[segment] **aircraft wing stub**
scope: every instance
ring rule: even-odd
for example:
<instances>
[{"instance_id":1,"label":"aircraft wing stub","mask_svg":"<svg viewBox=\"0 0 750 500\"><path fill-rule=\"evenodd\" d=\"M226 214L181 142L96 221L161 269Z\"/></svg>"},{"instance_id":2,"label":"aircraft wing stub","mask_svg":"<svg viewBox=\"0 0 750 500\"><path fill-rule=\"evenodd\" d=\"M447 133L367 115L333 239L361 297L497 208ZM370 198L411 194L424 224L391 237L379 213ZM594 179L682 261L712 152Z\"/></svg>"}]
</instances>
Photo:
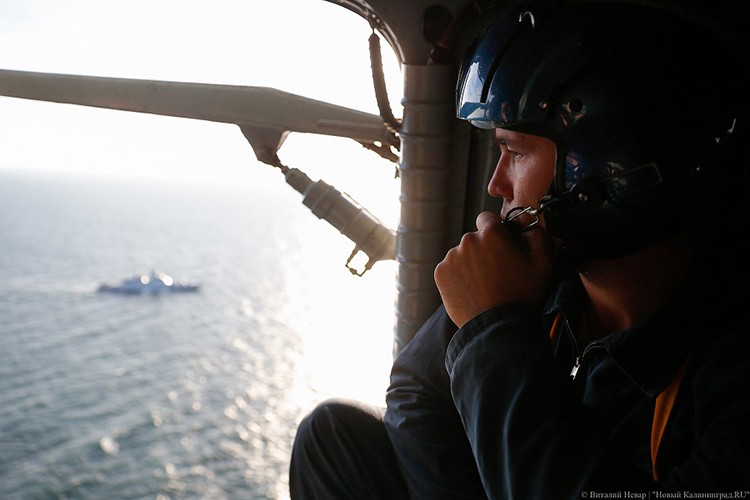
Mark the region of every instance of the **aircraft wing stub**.
<instances>
[{"instance_id":1,"label":"aircraft wing stub","mask_svg":"<svg viewBox=\"0 0 750 500\"><path fill-rule=\"evenodd\" d=\"M30 72L24 71L0 70L0 95L12 97L121 110L236 124L245 127L273 128L281 131L311 133L351 138L362 142L393 143L393 134L387 130L379 116L265 87L258 87L130 79Z\"/></svg>"}]
</instances>

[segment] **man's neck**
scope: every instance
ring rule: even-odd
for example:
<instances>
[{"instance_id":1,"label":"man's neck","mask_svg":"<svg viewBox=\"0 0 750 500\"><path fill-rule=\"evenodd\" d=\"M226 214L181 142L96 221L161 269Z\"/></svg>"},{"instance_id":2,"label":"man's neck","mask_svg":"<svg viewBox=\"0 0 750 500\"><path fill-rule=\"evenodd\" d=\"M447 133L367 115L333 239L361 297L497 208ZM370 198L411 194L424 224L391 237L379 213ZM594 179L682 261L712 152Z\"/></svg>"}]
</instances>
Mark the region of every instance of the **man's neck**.
<instances>
[{"instance_id":1,"label":"man's neck","mask_svg":"<svg viewBox=\"0 0 750 500\"><path fill-rule=\"evenodd\" d=\"M689 236L682 235L616 260L597 260L592 262L589 271L581 275L582 282L590 300L584 311L584 320L587 326L589 340L592 340L634 326L661 310L673 296L688 274L693 258L693 248Z\"/></svg>"}]
</instances>

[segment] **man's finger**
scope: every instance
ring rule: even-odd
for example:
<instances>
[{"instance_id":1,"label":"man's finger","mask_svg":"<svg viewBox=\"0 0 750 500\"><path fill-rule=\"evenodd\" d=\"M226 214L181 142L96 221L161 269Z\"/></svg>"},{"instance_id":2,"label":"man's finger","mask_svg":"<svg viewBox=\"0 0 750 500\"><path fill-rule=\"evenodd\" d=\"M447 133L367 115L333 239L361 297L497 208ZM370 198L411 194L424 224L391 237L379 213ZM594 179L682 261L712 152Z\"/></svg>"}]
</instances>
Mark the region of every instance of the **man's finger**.
<instances>
[{"instance_id":1,"label":"man's finger","mask_svg":"<svg viewBox=\"0 0 750 500\"><path fill-rule=\"evenodd\" d=\"M477 217L476 222L477 230L482 231L502 224L502 220L498 214L489 211L485 211L480 213Z\"/></svg>"}]
</instances>

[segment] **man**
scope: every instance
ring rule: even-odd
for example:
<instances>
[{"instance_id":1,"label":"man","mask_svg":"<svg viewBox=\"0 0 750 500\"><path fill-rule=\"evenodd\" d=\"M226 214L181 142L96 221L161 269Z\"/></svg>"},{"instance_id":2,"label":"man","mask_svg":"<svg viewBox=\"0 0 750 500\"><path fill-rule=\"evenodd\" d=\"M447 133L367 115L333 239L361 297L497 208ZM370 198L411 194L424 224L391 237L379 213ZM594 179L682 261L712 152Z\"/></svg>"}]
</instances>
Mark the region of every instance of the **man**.
<instances>
[{"instance_id":1,"label":"man","mask_svg":"<svg viewBox=\"0 0 750 500\"><path fill-rule=\"evenodd\" d=\"M294 498L482 498L559 499L674 491L750 495L750 375L748 331L742 308L747 300L747 244L737 240L747 227L744 190L748 179L747 156L742 150L747 128L747 67L727 42L682 13L623 2L522 3L492 25L463 69L458 92L457 116L494 132L501 154L488 191L503 200L502 214L480 213L476 232L467 234L434 270L444 304L399 355L393 369L385 413L344 402L328 402L317 409L299 428L289 481Z\"/></svg>"}]
</instances>

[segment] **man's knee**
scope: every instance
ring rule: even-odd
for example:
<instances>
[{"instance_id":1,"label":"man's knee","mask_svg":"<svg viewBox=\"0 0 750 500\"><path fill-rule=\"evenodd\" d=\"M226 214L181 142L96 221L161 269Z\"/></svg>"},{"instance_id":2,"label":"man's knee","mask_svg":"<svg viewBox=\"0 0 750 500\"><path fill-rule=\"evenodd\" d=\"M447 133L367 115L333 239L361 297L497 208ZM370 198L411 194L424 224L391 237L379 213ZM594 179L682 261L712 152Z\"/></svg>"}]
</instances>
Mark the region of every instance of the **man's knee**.
<instances>
[{"instance_id":1,"label":"man's knee","mask_svg":"<svg viewBox=\"0 0 750 500\"><path fill-rule=\"evenodd\" d=\"M400 498L404 495L390 493L405 490L382 420L383 410L347 400L331 399L318 405L300 422L294 444L290 470L290 488L293 498L352 498L364 495L374 498ZM387 493L381 493L385 486Z\"/></svg>"},{"instance_id":2,"label":"man's knee","mask_svg":"<svg viewBox=\"0 0 750 500\"><path fill-rule=\"evenodd\" d=\"M341 426L348 426L348 415L352 412L348 409L349 403L343 400L335 399L331 399L318 404L299 424L295 441L295 447L313 445L317 446L329 444L331 437L335 437L340 431Z\"/></svg>"},{"instance_id":3,"label":"man's knee","mask_svg":"<svg viewBox=\"0 0 750 500\"><path fill-rule=\"evenodd\" d=\"M345 439L347 441L356 440L358 436L366 437L368 431L378 430L382 429L382 422L383 410L365 405L358 402L341 399L329 399L317 405L301 422L298 429L296 440L321 444L321 440L329 443L333 440Z\"/></svg>"},{"instance_id":4,"label":"man's knee","mask_svg":"<svg viewBox=\"0 0 750 500\"><path fill-rule=\"evenodd\" d=\"M298 438L300 435L305 436L309 434L316 434L320 428L328 427L331 425L330 420L331 411L330 406L337 403L330 401L326 401L319 404L310 412L306 415L300 423L297 430Z\"/></svg>"}]
</instances>

